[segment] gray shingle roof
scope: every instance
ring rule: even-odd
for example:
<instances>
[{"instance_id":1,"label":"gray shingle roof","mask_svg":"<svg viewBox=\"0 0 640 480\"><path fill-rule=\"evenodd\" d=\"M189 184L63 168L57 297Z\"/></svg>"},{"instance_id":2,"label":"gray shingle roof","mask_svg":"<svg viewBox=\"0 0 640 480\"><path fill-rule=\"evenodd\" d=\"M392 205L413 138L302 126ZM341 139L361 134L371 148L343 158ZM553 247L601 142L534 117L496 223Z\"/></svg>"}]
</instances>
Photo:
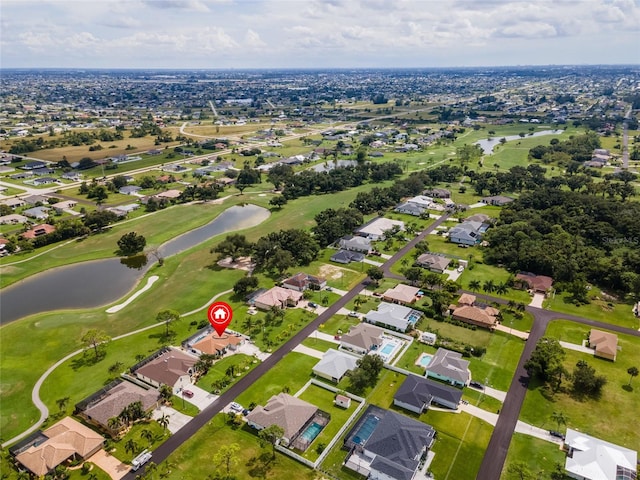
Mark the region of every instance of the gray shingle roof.
<instances>
[{"instance_id":1,"label":"gray shingle roof","mask_svg":"<svg viewBox=\"0 0 640 480\"><path fill-rule=\"evenodd\" d=\"M462 391L435 381L413 375L409 375L395 394L394 399L400 402L408 404L420 409L425 405L429 405L432 401L440 404L444 401L458 405L462 396Z\"/></svg>"}]
</instances>

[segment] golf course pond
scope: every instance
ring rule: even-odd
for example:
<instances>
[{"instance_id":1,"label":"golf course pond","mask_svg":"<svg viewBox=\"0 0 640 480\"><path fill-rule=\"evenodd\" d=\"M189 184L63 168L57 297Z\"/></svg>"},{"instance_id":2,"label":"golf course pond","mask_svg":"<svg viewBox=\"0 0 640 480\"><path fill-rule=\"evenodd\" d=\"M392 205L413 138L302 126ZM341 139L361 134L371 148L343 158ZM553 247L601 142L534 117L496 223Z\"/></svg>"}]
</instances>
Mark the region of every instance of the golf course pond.
<instances>
[{"instance_id":1,"label":"golf course pond","mask_svg":"<svg viewBox=\"0 0 640 480\"><path fill-rule=\"evenodd\" d=\"M41 312L64 309L81 309L92 308L112 303L130 292L155 262L155 258L149 258L149 262L141 262L134 268L123 263L119 257L78 263L52 269L25 279L3 290L1 295L0 324L6 323ZM161 257L165 258L175 255L200 244L217 235L253 227L265 221L270 215L269 210L252 204L241 206L232 206L206 225L194 229L172 239L160 246L158 250Z\"/></svg>"}]
</instances>

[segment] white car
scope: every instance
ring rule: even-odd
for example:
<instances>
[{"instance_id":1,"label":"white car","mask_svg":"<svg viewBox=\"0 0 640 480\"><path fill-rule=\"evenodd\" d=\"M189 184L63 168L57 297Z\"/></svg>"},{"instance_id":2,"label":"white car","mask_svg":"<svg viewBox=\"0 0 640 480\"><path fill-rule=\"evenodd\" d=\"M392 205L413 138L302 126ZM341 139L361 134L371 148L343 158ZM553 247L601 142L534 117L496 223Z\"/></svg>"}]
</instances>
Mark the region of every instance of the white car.
<instances>
[{"instance_id":1,"label":"white car","mask_svg":"<svg viewBox=\"0 0 640 480\"><path fill-rule=\"evenodd\" d=\"M244 409L241 405L235 402L233 402L229 405L229 409L238 413L242 412Z\"/></svg>"}]
</instances>

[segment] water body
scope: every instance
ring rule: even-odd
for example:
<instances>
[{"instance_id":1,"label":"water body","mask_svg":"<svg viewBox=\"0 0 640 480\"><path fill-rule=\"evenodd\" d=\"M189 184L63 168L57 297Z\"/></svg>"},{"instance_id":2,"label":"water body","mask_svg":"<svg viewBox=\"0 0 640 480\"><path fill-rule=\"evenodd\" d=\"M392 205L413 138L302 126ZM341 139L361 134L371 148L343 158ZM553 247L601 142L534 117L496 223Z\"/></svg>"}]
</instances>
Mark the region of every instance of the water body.
<instances>
[{"instance_id":1,"label":"water body","mask_svg":"<svg viewBox=\"0 0 640 480\"><path fill-rule=\"evenodd\" d=\"M474 143L481 146L484 153L488 155L493 154L493 150L496 145L500 143L501 138L505 138L507 141L518 140L523 138L527 138L547 135L554 134L558 134L563 132L563 130L545 130L536 132L532 134L528 134L524 137L520 137L519 135L514 135L502 137L494 137L480 140Z\"/></svg>"},{"instance_id":2,"label":"water body","mask_svg":"<svg viewBox=\"0 0 640 480\"><path fill-rule=\"evenodd\" d=\"M123 297L132 289L155 262L151 260L139 269L128 267L121 262L119 257L79 263L52 269L28 278L2 290L0 310L0 325L26 316L42 312L64 309L92 308L111 303ZM207 224L185 233L163 244L159 249L162 256L166 258L191 248L217 235L258 225L269 217L269 210L255 205L232 206Z\"/></svg>"}]
</instances>

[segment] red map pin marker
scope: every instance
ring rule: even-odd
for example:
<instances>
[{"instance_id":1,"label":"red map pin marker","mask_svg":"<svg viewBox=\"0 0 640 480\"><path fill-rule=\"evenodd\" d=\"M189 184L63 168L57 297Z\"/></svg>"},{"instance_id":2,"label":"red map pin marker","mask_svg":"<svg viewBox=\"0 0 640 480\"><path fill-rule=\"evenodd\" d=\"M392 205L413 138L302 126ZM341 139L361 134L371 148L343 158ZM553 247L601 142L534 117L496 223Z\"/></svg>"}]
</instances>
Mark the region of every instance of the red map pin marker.
<instances>
[{"instance_id":1,"label":"red map pin marker","mask_svg":"<svg viewBox=\"0 0 640 480\"><path fill-rule=\"evenodd\" d=\"M230 323L233 315L231 307L226 302L213 302L208 309L208 319L211 324L220 337L223 334Z\"/></svg>"}]
</instances>

